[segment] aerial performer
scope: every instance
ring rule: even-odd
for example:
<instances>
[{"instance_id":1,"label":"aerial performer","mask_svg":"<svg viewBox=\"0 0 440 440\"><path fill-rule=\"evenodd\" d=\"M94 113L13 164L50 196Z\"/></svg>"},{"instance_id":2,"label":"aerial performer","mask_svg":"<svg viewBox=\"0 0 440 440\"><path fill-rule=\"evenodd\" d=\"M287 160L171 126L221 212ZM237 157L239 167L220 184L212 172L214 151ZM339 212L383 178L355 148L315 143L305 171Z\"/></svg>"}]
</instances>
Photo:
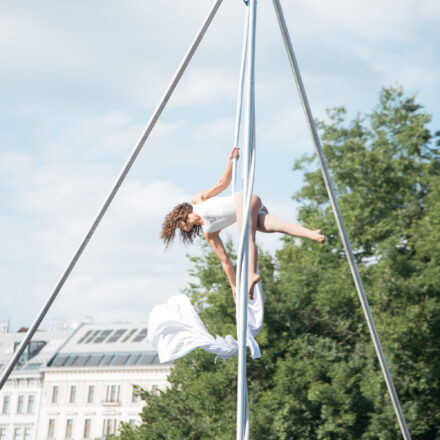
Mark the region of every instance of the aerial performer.
<instances>
[{"instance_id":1,"label":"aerial performer","mask_svg":"<svg viewBox=\"0 0 440 440\"><path fill-rule=\"evenodd\" d=\"M179 229L182 241L186 244L192 243L196 237L202 233L219 258L230 284L235 300L236 298L236 278L235 271L220 236L221 231L236 222L240 231L242 226L242 214L243 194L239 192L230 196L217 196L226 190L232 179L233 160L239 158L239 149L234 147L229 156L226 168L218 183L209 189L200 191L195 195L190 203L185 202L178 205L166 216L162 226L161 237L167 247L173 242L177 228ZM249 254L248 297L252 300L255 285L260 281L260 276L257 270L258 251L255 241L256 231L267 233L277 232L296 237L301 237L324 243L325 237L320 229L316 230L311 230L298 224L287 222L270 213L258 196L253 194L251 199L249 225Z\"/></svg>"}]
</instances>

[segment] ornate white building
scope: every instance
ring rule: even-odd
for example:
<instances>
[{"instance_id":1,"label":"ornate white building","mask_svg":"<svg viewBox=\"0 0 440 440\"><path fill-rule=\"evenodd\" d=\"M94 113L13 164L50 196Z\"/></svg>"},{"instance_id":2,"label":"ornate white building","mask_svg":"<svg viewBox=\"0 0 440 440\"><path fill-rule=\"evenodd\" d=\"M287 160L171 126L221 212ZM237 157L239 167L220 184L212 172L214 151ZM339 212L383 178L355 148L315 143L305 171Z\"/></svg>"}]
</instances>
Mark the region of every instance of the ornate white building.
<instances>
[{"instance_id":1,"label":"ornate white building","mask_svg":"<svg viewBox=\"0 0 440 440\"><path fill-rule=\"evenodd\" d=\"M115 433L121 421L132 424L140 422L139 414L143 406L135 390L137 386L152 391L166 388L171 364L159 365L157 354L146 338L147 329L145 324L83 324L73 333L66 336L49 358L35 371L31 389L31 382L26 386L29 391L20 395L35 395L31 400L32 412L27 414L28 397L24 398L23 408L28 418L21 416L19 427L17 423L19 399L20 392L16 392L13 399L10 390L14 385L15 376L10 379L0 394L0 404L4 404L8 391L11 396L9 402L9 413L0 416L0 440L30 440L105 439L107 435ZM19 369L21 379L25 370ZM3 436L1 429L5 429Z\"/></svg>"},{"instance_id":2,"label":"ornate white building","mask_svg":"<svg viewBox=\"0 0 440 440\"><path fill-rule=\"evenodd\" d=\"M30 440L37 439L41 393L43 385L43 377L41 370L73 332L61 331L53 332L37 332L21 359L0 393L0 440ZM24 333L8 333L6 328L0 334L0 369L2 371L24 337Z\"/></svg>"}]
</instances>

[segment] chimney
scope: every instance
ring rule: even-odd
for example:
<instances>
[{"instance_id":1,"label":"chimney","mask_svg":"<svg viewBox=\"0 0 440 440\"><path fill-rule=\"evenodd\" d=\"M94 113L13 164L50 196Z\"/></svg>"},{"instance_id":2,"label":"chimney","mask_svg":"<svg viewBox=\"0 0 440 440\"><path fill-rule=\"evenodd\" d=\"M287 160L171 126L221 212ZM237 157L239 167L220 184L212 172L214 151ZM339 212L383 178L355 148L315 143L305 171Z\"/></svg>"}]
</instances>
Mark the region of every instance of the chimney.
<instances>
[{"instance_id":1,"label":"chimney","mask_svg":"<svg viewBox=\"0 0 440 440\"><path fill-rule=\"evenodd\" d=\"M93 324L94 321L92 316L88 315L87 317L86 315L83 321L86 324Z\"/></svg>"},{"instance_id":2,"label":"chimney","mask_svg":"<svg viewBox=\"0 0 440 440\"><path fill-rule=\"evenodd\" d=\"M51 332L59 332L64 331L67 329L67 325L65 320L63 319L57 319L55 318L51 320Z\"/></svg>"}]
</instances>

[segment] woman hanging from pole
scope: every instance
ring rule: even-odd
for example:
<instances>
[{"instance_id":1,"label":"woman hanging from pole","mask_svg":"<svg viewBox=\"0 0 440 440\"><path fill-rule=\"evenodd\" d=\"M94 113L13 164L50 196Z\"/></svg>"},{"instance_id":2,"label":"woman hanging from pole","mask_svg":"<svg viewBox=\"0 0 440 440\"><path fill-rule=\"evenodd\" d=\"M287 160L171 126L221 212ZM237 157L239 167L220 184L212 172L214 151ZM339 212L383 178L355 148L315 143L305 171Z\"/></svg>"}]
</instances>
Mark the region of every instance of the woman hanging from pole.
<instances>
[{"instance_id":1,"label":"woman hanging from pole","mask_svg":"<svg viewBox=\"0 0 440 440\"><path fill-rule=\"evenodd\" d=\"M176 229L180 230L181 238L184 243L192 243L195 237L200 235L202 231L206 239L212 247L219 258L233 291L234 299L236 298L236 278L235 271L220 237L220 231L236 222L240 231L242 226L242 212L243 196L242 192L226 197L216 197L228 187L231 181L233 160L239 158L239 148L234 148L230 154L226 168L218 183L209 189L198 192L193 198L191 203L182 203L176 206L166 217L162 225L161 237L167 247L171 244L175 236ZM257 265L258 253L255 241L256 231L267 233L279 232L296 237L304 237L321 243L325 243L325 237L321 230L311 230L297 224L285 221L268 212L257 195L252 195L250 207L249 232L249 274L248 297L252 300L254 287L260 280L260 276L257 271Z\"/></svg>"}]
</instances>

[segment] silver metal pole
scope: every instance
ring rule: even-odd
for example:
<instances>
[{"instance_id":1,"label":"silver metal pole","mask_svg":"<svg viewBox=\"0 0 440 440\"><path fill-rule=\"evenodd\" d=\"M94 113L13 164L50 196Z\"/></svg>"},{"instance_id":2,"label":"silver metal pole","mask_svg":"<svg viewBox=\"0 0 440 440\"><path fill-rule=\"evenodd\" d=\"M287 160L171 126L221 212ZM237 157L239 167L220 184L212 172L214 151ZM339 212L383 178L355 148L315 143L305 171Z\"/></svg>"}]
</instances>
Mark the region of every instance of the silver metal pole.
<instances>
[{"instance_id":1,"label":"silver metal pole","mask_svg":"<svg viewBox=\"0 0 440 440\"><path fill-rule=\"evenodd\" d=\"M253 138L252 145L252 150L250 160L250 164L247 160L247 183L243 197L243 208L246 212L246 220L245 227L249 232L250 210L250 206L253 189L255 173L256 150L255 139L255 112L253 115L253 127L252 134ZM244 386L246 417L244 429L244 440L249 440L250 434L250 418L248 396L248 390L246 376L243 385ZM237 267L241 272L242 279L244 279L244 273L248 274L248 259L245 264L242 258L240 258ZM246 258L248 258L249 240L249 233L245 237L242 233L242 237L247 238L243 242L243 246L240 245L239 253L243 258L243 252L246 248ZM248 329L247 328L247 303L246 306L246 329L244 330L247 338ZM247 301L247 288L244 294ZM239 282L237 277L237 285L240 286ZM248 282L244 283L246 287ZM246 354L246 348L245 350L245 356Z\"/></svg>"},{"instance_id":2,"label":"silver metal pole","mask_svg":"<svg viewBox=\"0 0 440 440\"><path fill-rule=\"evenodd\" d=\"M356 288L380 364L398 421L403 436L405 440L410 440L411 438L399 401L376 328L359 272L345 227L341 212L336 197L324 154L316 128L296 58L294 52L293 47L279 0L273 0L273 2L280 27L300 97L318 157L326 187L337 223Z\"/></svg>"},{"instance_id":3,"label":"silver metal pole","mask_svg":"<svg viewBox=\"0 0 440 440\"><path fill-rule=\"evenodd\" d=\"M249 230L250 212L250 206L254 183L255 173L256 152L255 137L255 111L252 116L253 125L252 134L252 148L251 155L247 154L247 160L243 161L246 173L246 184L243 193L243 218L246 214L245 220L243 223L245 230ZM244 263L244 257L248 258L249 240L248 241L249 235L241 234L237 262L237 272L241 273L240 278L237 275L237 286L241 286L240 279L247 279L248 267L248 261ZM245 387L244 391L245 395L246 417L244 429L244 440L249 440L250 432L250 420L247 382L245 377L243 386ZM239 327L239 331L242 331L240 325L240 313L238 319ZM247 314L246 316L246 339L247 337ZM245 294L246 300L247 302L247 288ZM242 284L247 287L247 281ZM242 302L238 302L240 308L241 306ZM247 313L247 303L246 305L246 315Z\"/></svg>"},{"instance_id":4,"label":"silver metal pole","mask_svg":"<svg viewBox=\"0 0 440 440\"><path fill-rule=\"evenodd\" d=\"M246 398L245 396L246 402L246 419L244 436L244 440L249 440L250 436L250 417L249 408L248 395L248 391L247 382L246 384Z\"/></svg>"},{"instance_id":5,"label":"silver metal pole","mask_svg":"<svg viewBox=\"0 0 440 440\"><path fill-rule=\"evenodd\" d=\"M244 175L243 214L242 213L243 222L241 234L244 239L244 248L239 250L244 252L243 265L241 268L237 268L237 273L242 274L239 289L239 304L238 365L237 398L237 424L236 439L241 440L245 437L246 429L246 409L247 405L246 398L246 350L247 328L247 301L248 279L249 229L249 217L250 205L254 174L255 154L254 118L255 106L254 94L255 88L255 82L254 78L255 68L255 52L256 20L257 0L250 0L249 5L249 13L248 48L247 70L246 72L247 92L246 125L244 145L245 151L243 163L247 165L247 171Z\"/></svg>"},{"instance_id":6,"label":"silver metal pole","mask_svg":"<svg viewBox=\"0 0 440 440\"><path fill-rule=\"evenodd\" d=\"M246 410L247 402L247 397L243 388L246 384L246 351L247 329L247 300L248 270L249 229L250 197L247 197L250 172L250 152L245 147L243 161L248 171L244 176L242 227L240 234L240 239L237 258L237 306L238 310L237 317L237 335L239 351L237 386L237 439L243 440L246 423L244 411Z\"/></svg>"},{"instance_id":7,"label":"silver metal pole","mask_svg":"<svg viewBox=\"0 0 440 440\"><path fill-rule=\"evenodd\" d=\"M238 94L237 103L235 126L234 131L234 136L233 147L238 147L240 135L240 131L241 119L243 104L243 99L244 85L247 55L248 26L249 24L249 8L247 8L245 15L245 22L243 34L242 52ZM232 194L234 195L236 192L236 181L237 159L233 159L232 180Z\"/></svg>"},{"instance_id":8,"label":"silver metal pole","mask_svg":"<svg viewBox=\"0 0 440 440\"><path fill-rule=\"evenodd\" d=\"M238 332L238 367L237 390L237 440L243 440L245 431L246 421L246 395L245 391L246 381L246 352L247 330L247 297L248 275L248 267L249 261L248 257L249 239L249 216L246 223L243 223L242 235L244 236L244 249L241 270L241 278L239 283L238 304L239 309Z\"/></svg>"},{"instance_id":9,"label":"silver metal pole","mask_svg":"<svg viewBox=\"0 0 440 440\"><path fill-rule=\"evenodd\" d=\"M55 288L26 334L26 335L4 371L0 379L0 391L8 378L45 316L74 267L106 212L108 208L134 162L162 112L182 76L221 4L223 0L216 0L177 70L169 86L149 121L145 129L132 152L105 200L96 217L70 262L63 273Z\"/></svg>"}]
</instances>

